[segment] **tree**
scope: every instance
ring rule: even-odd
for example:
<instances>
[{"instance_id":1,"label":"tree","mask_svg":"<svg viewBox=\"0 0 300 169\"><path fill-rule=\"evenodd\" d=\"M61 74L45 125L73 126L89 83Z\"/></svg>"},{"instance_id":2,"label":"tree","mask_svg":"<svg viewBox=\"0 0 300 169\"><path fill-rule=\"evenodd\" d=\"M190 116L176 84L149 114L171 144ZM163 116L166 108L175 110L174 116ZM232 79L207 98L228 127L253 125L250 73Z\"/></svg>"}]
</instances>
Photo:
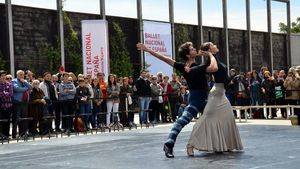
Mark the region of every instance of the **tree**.
<instances>
[{"instance_id":1,"label":"tree","mask_svg":"<svg viewBox=\"0 0 300 169\"><path fill-rule=\"evenodd\" d=\"M299 16L296 20L296 22L292 22L291 27L291 33L300 33L300 18ZM279 26L280 32L286 33L287 31L287 25L281 22L280 24L279 22Z\"/></svg>"},{"instance_id":2,"label":"tree","mask_svg":"<svg viewBox=\"0 0 300 169\"><path fill-rule=\"evenodd\" d=\"M82 73L82 61L81 48L82 50L81 44L78 37L78 33L74 30L70 19L66 13L65 12L63 13L64 17L64 36L65 54L66 60L68 60L70 64L69 63L68 71L71 71L76 74ZM49 64L49 69L52 73L56 73L58 69L60 66L60 60L61 56L60 49L60 42L58 37L56 37L56 43L52 45L53 44L46 43L41 46L39 52L40 56L44 56L46 57Z\"/></svg>"},{"instance_id":3,"label":"tree","mask_svg":"<svg viewBox=\"0 0 300 169\"><path fill-rule=\"evenodd\" d=\"M120 77L131 76L133 72L132 68L132 64L130 60L130 57L129 52L126 46L126 38L118 22L112 22L112 37L110 37L110 63L110 69L111 73L115 74Z\"/></svg>"},{"instance_id":4,"label":"tree","mask_svg":"<svg viewBox=\"0 0 300 169\"><path fill-rule=\"evenodd\" d=\"M6 62L3 55L1 51L0 52L0 70L6 70L7 69Z\"/></svg>"},{"instance_id":5,"label":"tree","mask_svg":"<svg viewBox=\"0 0 300 169\"><path fill-rule=\"evenodd\" d=\"M39 52L40 56L42 56L46 57L49 65L48 66L49 71L52 73L56 73L60 65L60 59L61 55L60 54L60 49L56 46L60 46L58 40L56 40L57 42L58 43L54 47L47 43L43 44L40 49ZM55 38L58 39L57 37Z\"/></svg>"},{"instance_id":6,"label":"tree","mask_svg":"<svg viewBox=\"0 0 300 169\"><path fill-rule=\"evenodd\" d=\"M182 60L178 55L178 50L177 50L181 44L185 43L185 42L189 41L189 35L188 30L186 26L187 25L177 25L175 31L175 45L176 51L175 49L176 56L176 60L178 61L182 61Z\"/></svg>"},{"instance_id":7,"label":"tree","mask_svg":"<svg viewBox=\"0 0 300 169\"><path fill-rule=\"evenodd\" d=\"M182 62L183 61L181 57L179 57L178 52L178 50L177 50L181 44L185 43L185 42L189 41L189 36L188 29L185 25L179 24L181 25L177 25L175 31L175 47L176 61ZM181 75L181 73L180 72L176 70L175 72L179 75Z\"/></svg>"},{"instance_id":8,"label":"tree","mask_svg":"<svg viewBox=\"0 0 300 169\"><path fill-rule=\"evenodd\" d=\"M64 39L65 45L65 55L68 60L69 58L70 64L70 71L71 71L76 74L82 73L83 69L82 60L82 51L81 53L82 47L78 37L78 33L74 30L70 19L66 13L64 11L64 33L65 41Z\"/></svg>"}]
</instances>

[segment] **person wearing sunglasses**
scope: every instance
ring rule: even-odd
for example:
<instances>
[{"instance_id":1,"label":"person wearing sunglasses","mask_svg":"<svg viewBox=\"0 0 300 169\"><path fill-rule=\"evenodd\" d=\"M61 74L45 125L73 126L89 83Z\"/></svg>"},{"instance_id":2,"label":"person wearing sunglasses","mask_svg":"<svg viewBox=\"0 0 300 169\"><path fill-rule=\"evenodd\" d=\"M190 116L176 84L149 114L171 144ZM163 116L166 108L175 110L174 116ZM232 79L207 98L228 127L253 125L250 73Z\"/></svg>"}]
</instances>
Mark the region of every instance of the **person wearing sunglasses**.
<instances>
[{"instance_id":1,"label":"person wearing sunglasses","mask_svg":"<svg viewBox=\"0 0 300 169\"><path fill-rule=\"evenodd\" d=\"M8 139L9 135L10 124L9 120L12 113L12 105L13 89L12 84L6 81L6 72L2 70L0 70L0 119L3 120L8 120L3 123L2 131L1 129L0 131L0 135L1 133L3 137L4 135L4 139Z\"/></svg>"}]
</instances>

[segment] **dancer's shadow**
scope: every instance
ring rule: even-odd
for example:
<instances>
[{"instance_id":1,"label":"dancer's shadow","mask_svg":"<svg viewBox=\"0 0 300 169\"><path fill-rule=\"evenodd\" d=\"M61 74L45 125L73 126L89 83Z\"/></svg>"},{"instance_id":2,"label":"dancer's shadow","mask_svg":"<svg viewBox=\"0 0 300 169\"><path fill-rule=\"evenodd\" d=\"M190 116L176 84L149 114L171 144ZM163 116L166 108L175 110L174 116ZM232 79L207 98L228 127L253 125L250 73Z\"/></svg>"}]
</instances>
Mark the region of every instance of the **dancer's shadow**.
<instances>
[{"instance_id":1,"label":"dancer's shadow","mask_svg":"<svg viewBox=\"0 0 300 169\"><path fill-rule=\"evenodd\" d=\"M216 153L200 152L195 151L195 155L192 157L189 158L201 158L205 160L209 160L211 162L223 160L234 160L247 159L252 157L248 155L247 155L242 151L226 152L220 153Z\"/></svg>"}]
</instances>

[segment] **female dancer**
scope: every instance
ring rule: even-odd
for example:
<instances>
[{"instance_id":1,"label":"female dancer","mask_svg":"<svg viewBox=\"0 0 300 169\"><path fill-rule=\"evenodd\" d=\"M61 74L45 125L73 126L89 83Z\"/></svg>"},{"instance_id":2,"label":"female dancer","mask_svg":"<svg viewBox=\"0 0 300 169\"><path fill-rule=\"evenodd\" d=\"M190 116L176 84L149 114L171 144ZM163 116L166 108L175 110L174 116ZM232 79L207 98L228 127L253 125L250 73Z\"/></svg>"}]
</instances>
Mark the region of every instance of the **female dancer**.
<instances>
[{"instance_id":1,"label":"female dancer","mask_svg":"<svg viewBox=\"0 0 300 169\"><path fill-rule=\"evenodd\" d=\"M229 102L225 95L225 91L224 86L229 83L229 79L227 75L227 69L225 65L216 57L218 65L218 71L213 74L215 81L215 85L210 91L207 104L201 117L196 123L193 128L190 138L187 145L187 154L192 157L194 154L193 150L195 149L203 151L220 152L235 150L242 150L243 148L240 137L238 129L236 125L232 107ZM208 42L201 45L201 51L209 51L216 56L219 50L212 42Z\"/></svg>"},{"instance_id":2,"label":"female dancer","mask_svg":"<svg viewBox=\"0 0 300 169\"><path fill-rule=\"evenodd\" d=\"M181 72L187 81L188 86L190 91L189 104L185 109L181 117L177 119L172 128L169 134L168 140L166 142L163 149L167 158L174 158L173 152L173 148L176 141L177 135L181 132L182 128L188 124L198 113L198 112L203 110L206 104L208 86L207 84L206 73L216 72L218 70L217 63L214 57L210 52L206 52L205 55L209 56L210 60L210 64L200 65L196 64L195 59L197 55L197 51L196 50L191 42L186 42L179 47L179 56L186 62L184 63L177 62L169 57L163 55L150 49L143 44L139 43L137 45L137 49L150 53L153 56L163 61L176 69ZM193 70L190 70L187 74L185 68L190 68L193 67Z\"/></svg>"}]
</instances>

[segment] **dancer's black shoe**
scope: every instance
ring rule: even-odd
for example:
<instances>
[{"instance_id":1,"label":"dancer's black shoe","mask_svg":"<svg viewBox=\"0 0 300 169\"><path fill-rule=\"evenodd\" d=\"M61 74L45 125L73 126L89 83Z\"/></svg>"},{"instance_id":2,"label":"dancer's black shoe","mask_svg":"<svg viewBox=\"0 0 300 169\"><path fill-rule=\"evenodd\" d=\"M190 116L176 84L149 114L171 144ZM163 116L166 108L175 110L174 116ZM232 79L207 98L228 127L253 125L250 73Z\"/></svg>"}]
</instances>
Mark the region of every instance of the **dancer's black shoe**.
<instances>
[{"instance_id":1,"label":"dancer's black shoe","mask_svg":"<svg viewBox=\"0 0 300 169\"><path fill-rule=\"evenodd\" d=\"M164 149L165 155L167 158L174 158L173 151L173 146L169 145L166 143L164 145L163 151Z\"/></svg>"}]
</instances>

